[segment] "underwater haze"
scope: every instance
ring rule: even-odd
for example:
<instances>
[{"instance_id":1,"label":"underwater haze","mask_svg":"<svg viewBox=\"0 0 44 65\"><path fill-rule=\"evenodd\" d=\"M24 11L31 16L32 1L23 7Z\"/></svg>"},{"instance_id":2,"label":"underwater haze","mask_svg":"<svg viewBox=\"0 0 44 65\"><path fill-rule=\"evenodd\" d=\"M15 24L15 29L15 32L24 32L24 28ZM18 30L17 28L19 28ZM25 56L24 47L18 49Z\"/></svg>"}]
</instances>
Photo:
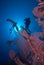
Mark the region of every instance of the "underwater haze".
<instances>
[{"instance_id":1,"label":"underwater haze","mask_svg":"<svg viewBox=\"0 0 44 65\"><path fill-rule=\"evenodd\" d=\"M17 24L17 25L19 29L20 32L21 30L20 26L26 26L24 24L24 20L25 18L29 18L30 16L31 23L29 27L29 28L31 32L32 35L34 32L38 32L42 31L41 26L39 26L33 15L32 10L33 10L36 5L37 7L37 3L36 0L0 0L0 65L2 64L3 65L7 63L9 59L9 51L12 49L14 49L17 54L19 50L18 49L16 45L14 44L13 44L10 46L8 46L7 41L8 39L13 40L15 38L20 38L20 36L19 36L17 31L15 30L17 29L12 30L12 34L10 34L10 29L12 25L10 22L7 22L8 17L9 18L18 23ZM16 43L16 42L15 41L15 43ZM20 43L21 43L21 42L20 41Z\"/></svg>"}]
</instances>

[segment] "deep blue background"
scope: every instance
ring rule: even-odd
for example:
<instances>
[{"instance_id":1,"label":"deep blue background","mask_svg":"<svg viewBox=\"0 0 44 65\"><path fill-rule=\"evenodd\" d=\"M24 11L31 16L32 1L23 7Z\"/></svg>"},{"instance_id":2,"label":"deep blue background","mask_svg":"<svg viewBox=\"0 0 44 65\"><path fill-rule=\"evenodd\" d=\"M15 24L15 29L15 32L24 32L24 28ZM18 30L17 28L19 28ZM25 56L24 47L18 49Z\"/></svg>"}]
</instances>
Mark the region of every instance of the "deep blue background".
<instances>
[{"instance_id":1,"label":"deep blue background","mask_svg":"<svg viewBox=\"0 0 44 65\"><path fill-rule=\"evenodd\" d=\"M31 21L30 28L28 29L30 29L32 33L41 31L41 28L38 24L33 15L32 11L35 6L37 6L37 4L36 0L0 0L0 35L1 33L0 38L0 61L1 63L5 63L8 59L9 58L8 54L10 50L11 49L15 49L17 53L17 50L19 49L17 49L15 45L14 45L10 47L6 44L6 41L9 39L14 39L12 38L17 37L16 34L16 32L13 32L10 36L10 31L9 31L12 25L8 22L6 20L7 18L11 18L13 20L17 22L17 26L19 27L19 30L21 30L20 27L22 24L24 27L24 20L26 17L30 17ZM14 35L14 33L15 33L15 34Z\"/></svg>"}]
</instances>

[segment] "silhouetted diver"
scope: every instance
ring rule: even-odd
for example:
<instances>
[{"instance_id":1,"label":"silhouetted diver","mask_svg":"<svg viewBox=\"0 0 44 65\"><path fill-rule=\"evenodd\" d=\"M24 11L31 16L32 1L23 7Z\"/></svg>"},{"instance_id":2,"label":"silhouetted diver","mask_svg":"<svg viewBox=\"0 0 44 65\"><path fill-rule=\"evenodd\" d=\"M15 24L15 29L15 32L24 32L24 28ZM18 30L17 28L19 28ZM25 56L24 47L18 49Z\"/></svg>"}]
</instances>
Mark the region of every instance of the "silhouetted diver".
<instances>
[{"instance_id":1,"label":"silhouetted diver","mask_svg":"<svg viewBox=\"0 0 44 65\"><path fill-rule=\"evenodd\" d=\"M30 24L31 23L30 18L25 18L24 21L25 21L24 25L25 23L25 28L28 34L31 34L31 32L29 28Z\"/></svg>"},{"instance_id":2,"label":"silhouetted diver","mask_svg":"<svg viewBox=\"0 0 44 65\"><path fill-rule=\"evenodd\" d=\"M18 32L18 30L17 23L12 20L8 18L7 21L11 22L13 26L12 27L10 30L11 32L13 28L14 29L15 26Z\"/></svg>"}]
</instances>

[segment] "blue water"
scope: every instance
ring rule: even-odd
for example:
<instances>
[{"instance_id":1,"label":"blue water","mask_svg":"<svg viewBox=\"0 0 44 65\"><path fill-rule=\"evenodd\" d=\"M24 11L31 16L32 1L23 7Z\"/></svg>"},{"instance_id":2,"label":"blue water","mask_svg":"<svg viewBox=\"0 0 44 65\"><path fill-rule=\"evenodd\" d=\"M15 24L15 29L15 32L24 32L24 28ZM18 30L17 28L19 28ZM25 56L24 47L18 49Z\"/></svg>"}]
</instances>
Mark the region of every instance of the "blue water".
<instances>
[{"instance_id":1,"label":"blue water","mask_svg":"<svg viewBox=\"0 0 44 65\"><path fill-rule=\"evenodd\" d=\"M7 18L9 18L17 22L17 26L19 27L19 30L21 30L20 27L21 25L24 26L24 20L26 17L30 17L31 21L30 27L29 28L31 32L32 33L41 31L41 26L39 26L32 13L33 8L37 5L37 2L34 0L0 0L0 63L3 65L5 64L3 63L6 63L9 59L9 55L8 55L10 50L13 49L14 49L16 53L18 53L18 49L16 45L13 44L13 45L9 47L6 42L8 39L20 38L19 35L17 36L18 31L16 34L16 30L11 33L13 34L10 34L10 29L12 25L12 24L6 21Z\"/></svg>"}]
</instances>

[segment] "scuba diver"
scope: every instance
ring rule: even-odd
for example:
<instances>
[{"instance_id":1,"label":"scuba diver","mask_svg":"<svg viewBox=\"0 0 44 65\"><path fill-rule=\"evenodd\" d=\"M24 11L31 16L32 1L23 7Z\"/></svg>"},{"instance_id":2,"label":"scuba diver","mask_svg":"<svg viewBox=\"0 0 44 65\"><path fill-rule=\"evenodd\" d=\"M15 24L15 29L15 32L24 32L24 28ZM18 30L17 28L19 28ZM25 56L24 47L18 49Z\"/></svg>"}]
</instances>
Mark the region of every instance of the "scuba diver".
<instances>
[{"instance_id":1,"label":"scuba diver","mask_svg":"<svg viewBox=\"0 0 44 65\"><path fill-rule=\"evenodd\" d=\"M13 21L13 20L8 18L6 21L12 23L12 26L10 30L11 33L15 26L17 31L18 31L17 23Z\"/></svg>"},{"instance_id":2,"label":"scuba diver","mask_svg":"<svg viewBox=\"0 0 44 65\"><path fill-rule=\"evenodd\" d=\"M28 29L31 21L30 22L30 18L26 18L24 19L25 23L25 28Z\"/></svg>"},{"instance_id":3,"label":"scuba diver","mask_svg":"<svg viewBox=\"0 0 44 65\"><path fill-rule=\"evenodd\" d=\"M31 32L29 28L30 24L31 23L30 18L26 18L24 19L25 23L24 21L25 27L21 26L20 25L21 29L25 30L23 29L25 29L28 34L31 35Z\"/></svg>"}]
</instances>

